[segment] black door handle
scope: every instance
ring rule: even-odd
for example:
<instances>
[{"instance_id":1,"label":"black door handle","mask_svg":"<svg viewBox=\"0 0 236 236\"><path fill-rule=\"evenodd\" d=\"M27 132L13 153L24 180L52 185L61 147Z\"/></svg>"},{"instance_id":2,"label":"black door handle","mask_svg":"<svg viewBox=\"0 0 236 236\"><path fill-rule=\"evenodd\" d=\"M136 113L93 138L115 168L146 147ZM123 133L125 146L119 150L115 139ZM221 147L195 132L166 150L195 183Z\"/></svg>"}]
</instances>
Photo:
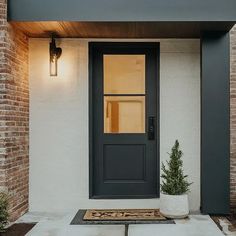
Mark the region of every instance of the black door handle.
<instances>
[{"instance_id":1,"label":"black door handle","mask_svg":"<svg viewBox=\"0 0 236 236\"><path fill-rule=\"evenodd\" d=\"M152 117L152 116L148 118L148 139L150 140L154 140L155 138L155 117Z\"/></svg>"}]
</instances>

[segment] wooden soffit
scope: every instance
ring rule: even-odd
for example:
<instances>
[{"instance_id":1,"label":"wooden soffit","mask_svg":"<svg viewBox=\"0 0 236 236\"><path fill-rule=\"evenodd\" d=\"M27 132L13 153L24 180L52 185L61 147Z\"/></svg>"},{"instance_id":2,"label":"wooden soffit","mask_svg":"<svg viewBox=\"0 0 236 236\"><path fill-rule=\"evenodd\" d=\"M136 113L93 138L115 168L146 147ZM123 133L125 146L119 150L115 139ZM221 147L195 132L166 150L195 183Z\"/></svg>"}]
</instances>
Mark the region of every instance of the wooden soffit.
<instances>
[{"instance_id":1,"label":"wooden soffit","mask_svg":"<svg viewBox=\"0 0 236 236\"><path fill-rule=\"evenodd\" d=\"M77 38L199 38L202 31L229 31L233 27L234 23L232 22L84 22L62 21L46 21L32 22L20 21L18 22L14 21L9 22L15 27L19 29L24 32L27 36L32 37L49 37L53 33L60 37Z\"/></svg>"}]
</instances>

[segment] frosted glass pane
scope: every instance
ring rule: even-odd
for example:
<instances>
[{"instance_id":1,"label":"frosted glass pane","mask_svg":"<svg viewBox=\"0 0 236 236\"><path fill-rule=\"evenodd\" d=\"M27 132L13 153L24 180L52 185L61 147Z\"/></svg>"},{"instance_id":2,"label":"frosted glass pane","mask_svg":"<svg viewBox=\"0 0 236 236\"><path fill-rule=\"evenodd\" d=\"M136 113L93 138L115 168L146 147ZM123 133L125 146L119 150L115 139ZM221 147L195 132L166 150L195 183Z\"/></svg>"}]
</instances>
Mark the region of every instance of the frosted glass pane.
<instances>
[{"instance_id":1,"label":"frosted glass pane","mask_svg":"<svg viewBox=\"0 0 236 236\"><path fill-rule=\"evenodd\" d=\"M107 133L145 133L145 96L106 96L104 98L104 132Z\"/></svg>"},{"instance_id":2,"label":"frosted glass pane","mask_svg":"<svg viewBox=\"0 0 236 236\"><path fill-rule=\"evenodd\" d=\"M145 94L145 55L104 55L104 93L107 94Z\"/></svg>"}]
</instances>

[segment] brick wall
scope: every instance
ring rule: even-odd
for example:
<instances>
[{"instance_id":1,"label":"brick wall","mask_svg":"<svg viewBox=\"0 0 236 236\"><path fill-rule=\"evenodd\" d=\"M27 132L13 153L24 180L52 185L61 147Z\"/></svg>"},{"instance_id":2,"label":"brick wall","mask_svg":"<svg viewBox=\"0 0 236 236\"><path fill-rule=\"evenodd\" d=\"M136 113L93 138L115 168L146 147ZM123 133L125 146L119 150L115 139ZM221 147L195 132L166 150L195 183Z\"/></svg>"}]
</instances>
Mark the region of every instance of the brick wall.
<instances>
[{"instance_id":1,"label":"brick wall","mask_svg":"<svg viewBox=\"0 0 236 236\"><path fill-rule=\"evenodd\" d=\"M28 186L29 158L28 154L29 150L29 99L28 76L28 40L26 36L9 25L6 20L7 8L6 0L0 0L0 141L0 188L8 191L10 198L10 210L11 220L14 220L24 213L28 210Z\"/></svg>"},{"instance_id":2,"label":"brick wall","mask_svg":"<svg viewBox=\"0 0 236 236\"><path fill-rule=\"evenodd\" d=\"M230 121L231 127L231 185L231 208L234 212L236 208L236 25L231 32L231 77L230 81L231 85L230 93L231 105L231 118L230 116L231 123Z\"/></svg>"}]
</instances>

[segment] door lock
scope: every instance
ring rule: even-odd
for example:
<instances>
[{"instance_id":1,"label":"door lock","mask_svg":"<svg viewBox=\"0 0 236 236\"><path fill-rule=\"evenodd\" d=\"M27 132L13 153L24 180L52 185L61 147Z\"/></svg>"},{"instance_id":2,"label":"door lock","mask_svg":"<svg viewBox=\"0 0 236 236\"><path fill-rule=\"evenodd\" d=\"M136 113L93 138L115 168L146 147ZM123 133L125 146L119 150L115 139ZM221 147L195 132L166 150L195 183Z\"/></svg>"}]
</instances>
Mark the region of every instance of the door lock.
<instances>
[{"instance_id":1,"label":"door lock","mask_svg":"<svg viewBox=\"0 0 236 236\"><path fill-rule=\"evenodd\" d=\"M148 139L150 140L154 140L155 138L155 117L149 117L148 120Z\"/></svg>"}]
</instances>

